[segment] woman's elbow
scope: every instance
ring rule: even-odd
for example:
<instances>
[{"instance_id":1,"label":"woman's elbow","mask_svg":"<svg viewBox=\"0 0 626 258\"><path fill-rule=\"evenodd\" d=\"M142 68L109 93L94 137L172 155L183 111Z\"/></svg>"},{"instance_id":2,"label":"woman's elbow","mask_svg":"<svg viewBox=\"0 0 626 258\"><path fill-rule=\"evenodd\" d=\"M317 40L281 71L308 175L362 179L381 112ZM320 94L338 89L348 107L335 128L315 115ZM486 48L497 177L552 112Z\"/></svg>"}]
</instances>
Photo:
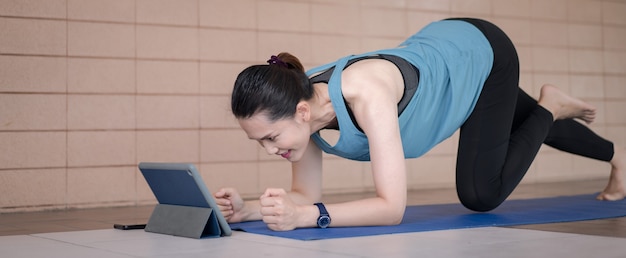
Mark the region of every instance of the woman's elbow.
<instances>
[{"instance_id":1,"label":"woman's elbow","mask_svg":"<svg viewBox=\"0 0 626 258\"><path fill-rule=\"evenodd\" d=\"M404 214L399 214L401 215L394 216L393 220L391 221L390 225L397 225L401 223L403 219Z\"/></svg>"},{"instance_id":2,"label":"woman's elbow","mask_svg":"<svg viewBox=\"0 0 626 258\"><path fill-rule=\"evenodd\" d=\"M387 220L385 224L388 225L392 226L393 225L397 225L401 223L403 219L403 217L405 213L405 208L407 208L403 205L402 207L394 208L388 213Z\"/></svg>"}]
</instances>

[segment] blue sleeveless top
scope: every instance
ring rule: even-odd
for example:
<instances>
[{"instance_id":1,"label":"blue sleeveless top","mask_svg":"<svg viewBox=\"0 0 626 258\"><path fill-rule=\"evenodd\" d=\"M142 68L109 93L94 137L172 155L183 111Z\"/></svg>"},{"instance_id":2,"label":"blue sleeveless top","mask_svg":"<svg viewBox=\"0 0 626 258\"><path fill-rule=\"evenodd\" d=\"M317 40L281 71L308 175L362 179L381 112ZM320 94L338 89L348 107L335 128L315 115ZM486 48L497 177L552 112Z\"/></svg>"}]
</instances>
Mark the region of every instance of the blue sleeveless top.
<instances>
[{"instance_id":1,"label":"blue sleeveless top","mask_svg":"<svg viewBox=\"0 0 626 258\"><path fill-rule=\"evenodd\" d=\"M450 137L465 121L473 110L493 64L493 52L489 42L479 29L467 22L456 20L445 20L432 23L410 37L396 48L379 50L358 55L353 55L342 58L335 62L320 66L307 71L308 76L335 67L328 84L330 97L337 119L340 130L340 137L333 147L323 139L317 131L311 136L314 141L324 152L353 160L370 161L368 137L356 128L347 111L341 88L341 73L350 59L371 55L382 54L399 56L419 69L420 75L417 90L403 112L398 117L401 137L405 158L413 158L421 156L442 141Z\"/></svg>"}]
</instances>

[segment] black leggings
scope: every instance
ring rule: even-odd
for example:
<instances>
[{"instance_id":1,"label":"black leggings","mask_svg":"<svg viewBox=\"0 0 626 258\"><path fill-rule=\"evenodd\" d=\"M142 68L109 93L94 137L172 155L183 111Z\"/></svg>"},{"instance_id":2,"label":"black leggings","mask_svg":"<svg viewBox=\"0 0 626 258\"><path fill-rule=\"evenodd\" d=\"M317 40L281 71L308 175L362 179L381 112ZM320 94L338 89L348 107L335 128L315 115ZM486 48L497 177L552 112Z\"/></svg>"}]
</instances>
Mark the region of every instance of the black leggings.
<instances>
[{"instance_id":1,"label":"black leggings","mask_svg":"<svg viewBox=\"0 0 626 258\"><path fill-rule=\"evenodd\" d=\"M484 33L491 45L494 53L494 61L492 69L485 83L474 110L468 119L461 127L457 160L456 175L457 194L462 204L469 209L476 211L489 211L499 206L511 193L523 178L543 143L561 150L591 158L606 161L611 160L614 152L613 144L597 135L584 125L571 119L553 121L551 113L537 104L535 100L519 88L519 63L517 54L512 42L498 27L484 20L460 18L462 20L471 23Z\"/></svg>"}]
</instances>

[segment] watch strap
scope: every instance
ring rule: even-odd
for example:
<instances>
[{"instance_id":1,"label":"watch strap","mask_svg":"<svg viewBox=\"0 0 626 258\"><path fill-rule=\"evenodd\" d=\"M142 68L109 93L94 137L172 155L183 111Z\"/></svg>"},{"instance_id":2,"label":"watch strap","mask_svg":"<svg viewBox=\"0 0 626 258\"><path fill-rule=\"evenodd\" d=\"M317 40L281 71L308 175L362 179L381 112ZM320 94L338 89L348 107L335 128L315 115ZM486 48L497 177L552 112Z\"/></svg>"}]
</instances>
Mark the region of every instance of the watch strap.
<instances>
[{"instance_id":1,"label":"watch strap","mask_svg":"<svg viewBox=\"0 0 626 258\"><path fill-rule=\"evenodd\" d=\"M320 212L320 216L324 215L328 216L329 215L323 203L315 203L315 204L318 208Z\"/></svg>"}]
</instances>

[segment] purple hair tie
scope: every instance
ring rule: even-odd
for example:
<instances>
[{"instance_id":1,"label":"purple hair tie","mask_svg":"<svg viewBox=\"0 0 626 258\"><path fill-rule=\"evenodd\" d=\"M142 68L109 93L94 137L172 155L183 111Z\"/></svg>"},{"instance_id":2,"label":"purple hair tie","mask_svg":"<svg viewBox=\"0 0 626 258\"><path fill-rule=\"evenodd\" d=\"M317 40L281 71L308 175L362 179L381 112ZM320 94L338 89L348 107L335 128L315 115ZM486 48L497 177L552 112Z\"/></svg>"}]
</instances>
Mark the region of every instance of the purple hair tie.
<instances>
[{"instance_id":1,"label":"purple hair tie","mask_svg":"<svg viewBox=\"0 0 626 258\"><path fill-rule=\"evenodd\" d=\"M270 59L266 62L271 65L277 65L286 68L288 68L288 64L283 61L276 56L277 55L272 55Z\"/></svg>"}]
</instances>

